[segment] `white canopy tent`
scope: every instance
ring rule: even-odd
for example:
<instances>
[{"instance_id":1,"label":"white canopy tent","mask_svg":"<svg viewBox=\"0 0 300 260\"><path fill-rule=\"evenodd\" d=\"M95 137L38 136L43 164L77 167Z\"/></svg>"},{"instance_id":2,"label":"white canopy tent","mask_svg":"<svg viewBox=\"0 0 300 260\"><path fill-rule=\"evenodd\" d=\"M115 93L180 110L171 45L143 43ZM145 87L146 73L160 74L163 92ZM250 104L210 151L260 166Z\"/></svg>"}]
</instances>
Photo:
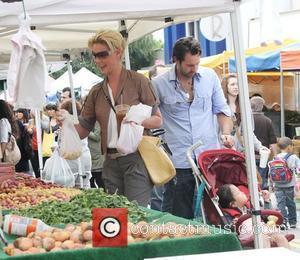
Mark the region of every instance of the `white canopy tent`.
<instances>
[{"instance_id":1,"label":"white canopy tent","mask_svg":"<svg viewBox=\"0 0 300 260\"><path fill-rule=\"evenodd\" d=\"M209 2L205 0L174 1L170 2L166 0L160 1L142 0L144 1L134 0L125 1L115 0L108 1L100 0L93 0L89 1L81 0L24 0L26 9L32 19L31 25L35 27L35 33L42 38L43 43L48 51L59 50L63 48L81 48L87 46L87 39L96 31L100 28L106 28L119 29L119 20L124 19L129 33L128 42L134 41L147 34L175 23L197 19L201 16L222 12L228 12L233 10L232 0L215 0ZM3 58L5 53L9 52L11 48L9 40L14 33L18 30L18 25L16 15L23 13L22 4L18 2L8 4L0 2L0 53Z\"/></svg>"},{"instance_id":2,"label":"white canopy tent","mask_svg":"<svg viewBox=\"0 0 300 260\"><path fill-rule=\"evenodd\" d=\"M74 87L81 87L82 89L83 94L81 95L86 95L90 89L90 88L103 80L103 79L95 74L84 67L74 74L73 75ZM49 93L53 94L61 90L66 87L70 87L70 85L68 71L67 71L57 79L53 81L49 87Z\"/></svg>"},{"instance_id":3,"label":"white canopy tent","mask_svg":"<svg viewBox=\"0 0 300 260\"><path fill-rule=\"evenodd\" d=\"M129 35L128 40L130 42L146 34L175 23L194 20L202 16L206 16L218 13L224 13L229 12L231 16L231 21L240 92L240 101L245 142L245 149L247 165L247 170L252 206L253 204L256 213L259 214L259 207L255 160L254 155L253 134L251 122L246 119L251 118L247 80L241 29L240 6L241 1L237 0L216 0L212 1L202 0L174 0L170 2L169 0L161 0L157 1L149 0L112 0L108 1L104 0L41 0L37 1L31 0L25 0L26 9L32 19L32 23L36 28L36 32L42 39L43 43L48 50L60 50L63 48L68 48L85 47L88 37L95 31L101 28L108 27L119 28L119 23L121 19L126 21ZM10 51L9 38L17 29L18 25L18 20L16 16L23 12L21 3L17 3L7 4L0 2L0 53ZM262 247L262 240L260 235L255 233L255 243L256 247ZM260 219L259 215L253 215L253 223L256 227Z\"/></svg>"}]
</instances>

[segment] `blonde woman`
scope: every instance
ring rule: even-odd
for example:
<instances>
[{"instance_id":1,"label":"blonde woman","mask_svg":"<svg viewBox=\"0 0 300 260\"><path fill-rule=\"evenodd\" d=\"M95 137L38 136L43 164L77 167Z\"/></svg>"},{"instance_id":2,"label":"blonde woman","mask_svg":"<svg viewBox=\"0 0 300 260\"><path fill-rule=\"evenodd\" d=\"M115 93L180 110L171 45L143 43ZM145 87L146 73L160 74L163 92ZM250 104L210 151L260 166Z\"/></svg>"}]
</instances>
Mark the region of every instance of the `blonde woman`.
<instances>
[{"instance_id":1,"label":"blonde woman","mask_svg":"<svg viewBox=\"0 0 300 260\"><path fill-rule=\"evenodd\" d=\"M117 151L116 146L120 129L120 122L117 122L116 112L114 107L119 104L136 105L140 103L148 105L152 107L152 116L140 124L146 129L159 128L162 123L161 115L158 106L158 102L156 96L149 80L144 76L136 72L125 69L122 64L124 51L126 46L125 40L119 32L111 30L101 30L89 39L88 46L92 53L96 65L105 78L102 82L92 88L86 100L79 118L79 123L76 127L79 134L82 139L88 136L93 129L96 121L99 122L101 129L101 145L102 153L106 156L103 167L103 178L106 191L111 194L116 192L119 194L124 195L130 200L136 200L141 206L147 206L149 202L153 184L150 179L146 168L139 152L130 153L124 156Z\"/></svg>"}]
</instances>

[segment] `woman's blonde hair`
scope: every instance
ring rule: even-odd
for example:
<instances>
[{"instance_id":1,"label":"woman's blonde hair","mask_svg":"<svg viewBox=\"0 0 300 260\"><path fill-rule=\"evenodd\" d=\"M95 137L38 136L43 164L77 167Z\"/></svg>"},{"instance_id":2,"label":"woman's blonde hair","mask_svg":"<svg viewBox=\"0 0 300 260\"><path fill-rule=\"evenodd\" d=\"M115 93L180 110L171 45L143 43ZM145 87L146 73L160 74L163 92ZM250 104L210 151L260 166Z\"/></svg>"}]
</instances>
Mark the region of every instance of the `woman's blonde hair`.
<instances>
[{"instance_id":1,"label":"woman's blonde hair","mask_svg":"<svg viewBox=\"0 0 300 260\"><path fill-rule=\"evenodd\" d=\"M93 45L98 43L107 45L108 49L112 51L118 50L117 49L121 51L123 56L123 54L126 46L126 43L124 39L120 33L116 31L108 29L104 30L101 30L99 31L93 36L88 40L88 47L91 48L92 48Z\"/></svg>"}]
</instances>

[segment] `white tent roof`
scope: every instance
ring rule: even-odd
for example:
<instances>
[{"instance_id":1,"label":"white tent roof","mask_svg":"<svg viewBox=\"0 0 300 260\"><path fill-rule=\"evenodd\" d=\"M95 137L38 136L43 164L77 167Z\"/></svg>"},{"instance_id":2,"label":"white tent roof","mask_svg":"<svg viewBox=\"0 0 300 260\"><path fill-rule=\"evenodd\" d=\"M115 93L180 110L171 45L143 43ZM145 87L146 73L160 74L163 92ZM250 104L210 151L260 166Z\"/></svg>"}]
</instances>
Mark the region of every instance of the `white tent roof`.
<instances>
[{"instance_id":1,"label":"white tent roof","mask_svg":"<svg viewBox=\"0 0 300 260\"><path fill-rule=\"evenodd\" d=\"M189 0L185 1L179 0L161 0L157 1L149 0L88 0L25 0L25 6L27 11L31 18L31 24L36 27L35 33L41 37L43 43L48 50L59 50L67 48L81 48L87 46L87 40L93 33L101 28L108 28L118 29L120 20L126 20L129 36L128 40L131 42L147 34L168 26L173 23L197 19L201 16L224 12L228 12L233 10L233 0L216 0L212 1L202 0ZM11 50L11 45L9 40L14 33L18 30L18 15L23 14L22 2L8 3L0 2L0 54ZM172 21L166 22L165 19L170 17Z\"/></svg>"},{"instance_id":2,"label":"white tent roof","mask_svg":"<svg viewBox=\"0 0 300 260\"><path fill-rule=\"evenodd\" d=\"M73 78L74 88L81 87L82 89L83 95L85 95L90 89L93 86L99 82L103 80L103 79L87 69L83 67L79 71L74 74L73 73ZM56 93L56 92L61 90L66 87L70 87L68 71L65 72L65 73L53 82L52 82L50 87L49 90L50 93Z\"/></svg>"}]
</instances>

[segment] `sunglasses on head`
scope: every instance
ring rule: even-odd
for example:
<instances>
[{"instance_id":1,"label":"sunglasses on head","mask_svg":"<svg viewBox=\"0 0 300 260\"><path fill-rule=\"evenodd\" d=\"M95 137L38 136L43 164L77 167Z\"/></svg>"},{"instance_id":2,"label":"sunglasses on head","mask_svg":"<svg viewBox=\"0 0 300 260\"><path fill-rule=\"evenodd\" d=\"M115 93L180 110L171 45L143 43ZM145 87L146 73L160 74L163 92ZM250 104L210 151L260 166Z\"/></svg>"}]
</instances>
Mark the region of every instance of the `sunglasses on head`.
<instances>
[{"instance_id":1,"label":"sunglasses on head","mask_svg":"<svg viewBox=\"0 0 300 260\"><path fill-rule=\"evenodd\" d=\"M94 58L94 59L98 58L102 59L100 58L105 58L109 56L111 53L110 51L106 50L104 51L98 52L96 53L92 52L92 54Z\"/></svg>"}]
</instances>

